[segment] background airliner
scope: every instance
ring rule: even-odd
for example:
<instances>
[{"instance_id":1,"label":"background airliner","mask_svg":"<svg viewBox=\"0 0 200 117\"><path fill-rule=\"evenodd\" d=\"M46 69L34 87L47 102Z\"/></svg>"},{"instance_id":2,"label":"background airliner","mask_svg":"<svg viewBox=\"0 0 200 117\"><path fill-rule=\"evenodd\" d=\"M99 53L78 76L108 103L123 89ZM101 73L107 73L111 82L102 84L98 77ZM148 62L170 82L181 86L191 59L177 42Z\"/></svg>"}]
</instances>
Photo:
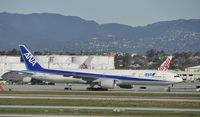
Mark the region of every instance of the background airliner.
<instances>
[{"instance_id":1,"label":"background airliner","mask_svg":"<svg viewBox=\"0 0 200 117\"><path fill-rule=\"evenodd\" d=\"M43 73L48 74L59 76L61 76L54 79L58 82L60 78L60 81L64 83L69 81L69 78L65 78L64 76L68 76L66 77L73 76L76 81L76 83L83 83L88 84L90 85L90 89L92 89L96 86L99 86L99 88L104 89L111 89L115 87L117 85L121 87L122 88L132 88L132 85L169 85L177 83L182 82L182 78L180 77L176 74L165 71L153 70L90 70L86 69L68 70L65 71L61 70L57 70L47 69L40 66L40 65L35 58L25 46L26 45L19 45L20 47L20 51L24 61L27 69L26 73L31 73L34 77L34 75L38 77L41 73L41 77Z\"/></svg>"}]
</instances>

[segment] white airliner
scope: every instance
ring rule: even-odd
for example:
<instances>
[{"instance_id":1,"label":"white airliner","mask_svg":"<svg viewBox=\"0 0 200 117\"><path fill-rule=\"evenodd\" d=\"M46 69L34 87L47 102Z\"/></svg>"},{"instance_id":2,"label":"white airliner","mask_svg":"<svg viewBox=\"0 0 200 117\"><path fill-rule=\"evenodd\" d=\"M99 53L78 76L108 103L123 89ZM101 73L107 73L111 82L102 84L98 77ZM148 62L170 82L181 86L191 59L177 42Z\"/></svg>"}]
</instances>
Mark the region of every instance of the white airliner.
<instances>
[{"instance_id":1,"label":"white airliner","mask_svg":"<svg viewBox=\"0 0 200 117\"><path fill-rule=\"evenodd\" d=\"M49 74L57 76L54 78L57 83L59 81L65 83L69 83L69 81L74 80L74 83L81 83L90 84L91 89L95 87L96 85L103 89L111 89L115 87L117 85L121 87L122 88L131 88L133 84L134 85L169 85L177 83L182 82L182 78L180 77L176 74L165 71L166 72L155 70L92 70L86 69L68 70L62 71L64 70L59 70L47 69L40 66L40 65L35 58L25 46L26 45L20 45L20 51L26 66L27 70L23 72L31 73L38 77L41 73L41 78L42 80L43 74ZM73 76L73 78L69 80L69 76Z\"/></svg>"}]
</instances>

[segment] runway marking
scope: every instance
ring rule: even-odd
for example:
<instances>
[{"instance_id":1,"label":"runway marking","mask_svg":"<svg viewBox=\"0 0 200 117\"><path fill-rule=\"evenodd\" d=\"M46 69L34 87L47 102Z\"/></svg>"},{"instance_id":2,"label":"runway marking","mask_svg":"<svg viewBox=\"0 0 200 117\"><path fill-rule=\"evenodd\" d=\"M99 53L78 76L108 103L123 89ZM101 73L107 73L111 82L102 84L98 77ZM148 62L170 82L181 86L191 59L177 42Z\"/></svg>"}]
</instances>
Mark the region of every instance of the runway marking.
<instances>
[{"instance_id":1,"label":"runway marking","mask_svg":"<svg viewBox=\"0 0 200 117\"><path fill-rule=\"evenodd\" d=\"M116 111L114 110L121 111L145 111L162 112L195 112L200 113L200 109L189 109L189 108L187 109L183 108L185 109L171 108L143 108L127 107L101 107L85 106L35 106L19 105L0 105L0 108L9 108L14 109L12 108L21 109L75 109L92 110L109 110Z\"/></svg>"}]
</instances>

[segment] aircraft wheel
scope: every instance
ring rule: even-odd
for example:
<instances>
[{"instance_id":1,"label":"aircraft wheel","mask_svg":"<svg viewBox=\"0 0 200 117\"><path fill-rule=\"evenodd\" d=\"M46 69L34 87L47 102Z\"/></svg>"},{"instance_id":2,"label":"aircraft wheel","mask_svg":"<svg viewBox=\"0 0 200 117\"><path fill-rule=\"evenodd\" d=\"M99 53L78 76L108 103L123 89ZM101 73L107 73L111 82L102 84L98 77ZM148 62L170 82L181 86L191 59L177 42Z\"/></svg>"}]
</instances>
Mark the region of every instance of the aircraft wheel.
<instances>
[{"instance_id":1,"label":"aircraft wheel","mask_svg":"<svg viewBox=\"0 0 200 117\"><path fill-rule=\"evenodd\" d=\"M72 90L72 88L70 87L65 87L64 90Z\"/></svg>"},{"instance_id":2,"label":"aircraft wheel","mask_svg":"<svg viewBox=\"0 0 200 117\"><path fill-rule=\"evenodd\" d=\"M166 92L171 92L171 87L168 87L166 88L165 89Z\"/></svg>"}]
</instances>

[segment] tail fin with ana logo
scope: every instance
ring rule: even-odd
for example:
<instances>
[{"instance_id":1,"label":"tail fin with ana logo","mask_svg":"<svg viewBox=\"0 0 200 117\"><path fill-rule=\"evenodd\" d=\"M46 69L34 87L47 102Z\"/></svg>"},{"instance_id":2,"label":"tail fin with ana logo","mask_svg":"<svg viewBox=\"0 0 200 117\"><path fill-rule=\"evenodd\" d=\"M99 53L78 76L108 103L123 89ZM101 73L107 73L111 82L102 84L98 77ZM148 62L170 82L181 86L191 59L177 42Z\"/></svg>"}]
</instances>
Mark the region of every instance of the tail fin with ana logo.
<instances>
[{"instance_id":1,"label":"tail fin with ana logo","mask_svg":"<svg viewBox=\"0 0 200 117\"><path fill-rule=\"evenodd\" d=\"M21 55L25 63L27 70L34 71L39 71L43 70L43 69L32 54L31 53L26 47L25 45L19 45L20 49Z\"/></svg>"}]
</instances>

